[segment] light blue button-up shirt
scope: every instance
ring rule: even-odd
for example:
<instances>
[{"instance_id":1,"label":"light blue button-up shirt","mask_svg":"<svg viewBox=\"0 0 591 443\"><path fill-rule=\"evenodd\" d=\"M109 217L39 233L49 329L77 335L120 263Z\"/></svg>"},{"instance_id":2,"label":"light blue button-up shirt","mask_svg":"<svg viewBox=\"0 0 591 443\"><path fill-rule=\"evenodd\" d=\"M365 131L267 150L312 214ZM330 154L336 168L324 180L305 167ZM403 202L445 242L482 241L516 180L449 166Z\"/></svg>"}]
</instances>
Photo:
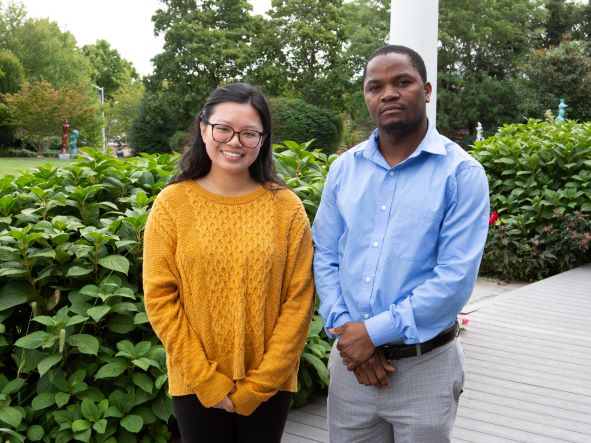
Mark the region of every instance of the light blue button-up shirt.
<instances>
[{"instance_id":1,"label":"light blue button-up shirt","mask_svg":"<svg viewBox=\"0 0 591 443\"><path fill-rule=\"evenodd\" d=\"M375 346L390 343L416 344L431 339L452 324L473 290L488 230L489 198L486 175L481 165L452 141L442 136L430 125L425 137L412 155L394 167L388 165L378 148L378 131L374 131L370 139L341 155L332 165L326 181L320 206L312 228L315 245L314 270L317 289L321 302L319 310L327 330L350 321L364 321L370 338Z\"/></svg>"}]
</instances>

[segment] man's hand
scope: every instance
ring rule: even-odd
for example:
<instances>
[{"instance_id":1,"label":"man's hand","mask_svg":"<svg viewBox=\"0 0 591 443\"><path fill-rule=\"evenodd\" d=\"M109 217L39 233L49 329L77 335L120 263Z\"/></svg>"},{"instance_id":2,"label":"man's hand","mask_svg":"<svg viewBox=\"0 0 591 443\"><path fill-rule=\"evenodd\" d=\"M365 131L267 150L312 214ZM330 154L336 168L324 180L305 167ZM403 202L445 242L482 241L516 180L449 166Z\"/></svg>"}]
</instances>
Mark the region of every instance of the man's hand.
<instances>
[{"instance_id":1,"label":"man's hand","mask_svg":"<svg viewBox=\"0 0 591 443\"><path fill-rule=\"evenodd\" d=\"M236 391L236 387L234 386L227 396L218 403L212 407L222 409L230 413L234 413L236 411L235 410L234 406L228 396L232 394Z\"/></svg>"},{"instance_id":2,"label":"man's hand","mask_svg":"<svg viewBox=\"0 0 591 443\"><path fill-rule=\"evenodd\" d=\"M364 322L348 322L341 326L330 330L331 333L339 337L337 348L340 352L343 362L347 367L347 369L351 371L370 358L375 351L375 348L369 336L366 328Z\"/></svg>"},{"instance_id":3,"label":"man's hand","mask_svg":"<svg viewBox=\"0 0 591 443\"><path fill-rule=\"evenodd\" d=\"M388 372L394 372L395 368L386 360L382 349L377 349L371 357L356 368L355 368L354 373L359 383L368 386L373 386L380 388L388 386L389 384Z\"/></svg>"}]
</instances>

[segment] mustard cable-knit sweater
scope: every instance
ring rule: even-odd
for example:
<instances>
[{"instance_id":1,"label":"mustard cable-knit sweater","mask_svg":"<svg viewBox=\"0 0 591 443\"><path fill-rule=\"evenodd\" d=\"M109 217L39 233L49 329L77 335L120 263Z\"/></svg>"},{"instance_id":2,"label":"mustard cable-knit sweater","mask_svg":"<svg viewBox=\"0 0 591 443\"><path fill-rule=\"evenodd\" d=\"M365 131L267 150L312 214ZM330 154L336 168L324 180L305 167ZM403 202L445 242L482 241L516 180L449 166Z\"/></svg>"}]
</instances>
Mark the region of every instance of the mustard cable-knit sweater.
<instances>
[{"instance_id":1,"label":"mustard cable-knit sweater","mask_svg":"<svg viewBox=\"0 0 591 443\"><path fill-rule=\"evenodd\" d=\"M210 407L221 401L236 384L236 391L229 396L238 414L248 415L279 390L296 392L299 359L306 337L314 303L314 289L312 271L313 248L309 223L302 204L294 193L286 189L271 191L261 187L243 196L229 197L210 193L190 180L166 187L156 198L145 229L143 281L146 309L153 328L166 349L170 393L174 396L196 394L203 406Z\"/></svg>"}]
</instances>

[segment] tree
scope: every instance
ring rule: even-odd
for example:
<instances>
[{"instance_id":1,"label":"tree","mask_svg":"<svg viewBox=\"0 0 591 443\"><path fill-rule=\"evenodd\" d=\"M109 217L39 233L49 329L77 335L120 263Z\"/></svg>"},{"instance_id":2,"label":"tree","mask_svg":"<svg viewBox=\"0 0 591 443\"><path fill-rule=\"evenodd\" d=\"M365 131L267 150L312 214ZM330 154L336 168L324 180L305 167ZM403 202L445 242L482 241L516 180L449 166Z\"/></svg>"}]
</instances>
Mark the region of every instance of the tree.
<instances>
[{"instance_id":1,"label":"tree","mask_svg":"<svg viewBox=\"0 0 591 443\"><path fill-rule=\"evenodd\" d=\"M343 26L345 37L344 53L343 57L347 67L347 71L345 75L348 91L345 96L344 112L347 116L346 120L351 134L347 148L367 138L375 126L367 110L362 87L362 72L369 56L377 49L385 45L388 40L390 25L390 0L356 0L343 4Z\"/></svg>"},{"instance_id":2,"label":"tree","mask_svg":"<svg viewBox=\"0 0 591 443\"><path fill-rule=\"evenodd\" d=\"M156 34L164 34L165 40L164 51L154 58L155 73L147 79L146 86L148 92L174 96L174 117L176 121L170 123L177 129L185 129L212 90L221 84L243 79L246 72L255 59L252 43L256 32L261 27L256 24L263 18L250 16L251 6L247 0L201 0L197 1L177 0L162 0L167 9L159 9L153 17Z\"/></svg>"},{"instance_id":3,"label":"tree","mask_svg":"<svg viewBox=\"0 0 591 443\"><path fill-rule=\"evenodd\" d=\"M587 6L566 1L567 0L548 0L545 6L548 12L547 19L545 23L544 47L548 48L559 45L564 38L570 38L575 34L582 38L580 30L581 19L584 15L584 11Z\"/></svg>"},{"instance_id":4,"label":"tree","mask_svg":"<svg viewBox=\"0 0 591 443\"><path fill-rule=\"evenodd\" d=\"M67 85L77 85L82 81L90 78L90 68L88 62L76 44L76 40L71 33L61 31L56 23L46 19L38 20L29 19L17 26L13 24L10 36L6 38L6 48L12 51L20 60L25 70L26 79L31 83L36 82L42 77L57 89Z\"/></svg>"},{"instance_id":5,"label":"tree","mask_svg":"<svg viewBox=\"0 0 591 443\"><path fill-rule=\"evenodd\" d=\"M288 95L295 98L301 98L311 104L328 107L342 107L344 88L342 75L347 73L345 60L342 56L342 43L344 42L342 0L273 0L269 14L272 18L271 26L276 36L281 36L282 49L278 57L284 67L289 87Z\"/></svg>"},{"instance_id":6,"label":"tree","mask_svg":"<svg viewBox=\"0 0 591 443\"><path fill-rule=\"evenodd\" d=\"M24 69L18 58L9 50L0 49L0 93L13 93L18 91L25 78Z\"/></svg>"},{"instance_id":7,"label":"tree","mask_svg":"<svg viewBox=\"0 0 591 443\"><path fill-rule=\"evenodd\" d=\"M116 92L122 87L127 86L134 80L139 79L139 75L131 63L123 58L116 49L112 49L107 41L103 40L97 40L95 44L83 46L82 51L89 62L91 70L91 80L97 85L104 88L105 100L111 100Z\"/></svg>"},{"instance_id":8,"label":"tree","mask_svg":"<svg viewBox=\"0 0 591 443\"><path fill-rule=\"evenodd\" d=\"M546 14L542 0L499 0L492 2L484 0L440 0L439 30L440 47L438 53L438 114L437 125L441 131L456 139L462 139L475 130L478 120L488 129L494 131L499 124L516 119L518 104L513 93L513 82L518 68L531 48L540 46Z\"/></svg>"},{"instance_id":9,"label":"tree","mask_svg":"<svg viewBox=\"0 0 591 443\"><path fill-rule=\"evenodd\" d=\"M0 49L0 94L11 93L17 92L24 81L24 69L18 59L11 51ZM8 110L0 97L0 145L7 145L12 144L15 138L14 128L8 122Z\"/></svg>"},{"instance_id":10,"label":"tree","mask_svg":"<svg viewBox=\"0 0 591 443\"><path fill-rule=\"evenodd\" d=\"M141 81L137 80L118 89L114 95L112 102L108 103L106 114L109 118L110 123L108 133L118 137L123 137L129 134L131 127L139 112L139 108L145 89L144 85Z\"/></svg>"},{"instance_id":11,"label":"tree","mask_svg":"<svg viewBox=\"0 0 591 443\"><path fill-rule=\"evenodd\" d=\"M305 142L314 139L311 149L319 148L328 154L335 152L339 144L341 133L341 123L338 116L329 111L310 104L300 99L275 98L269 101L273 120L273 143L281 143L287 140L299 142Z\"/></svg>"},{"instance_id":12,"label":"tree","mask_svg":"<svg viewBox=\"0 0 591 443\"><path fill-rule=\"evenodd\" d=\"M66 86L59 90L53 88L50 83L41 78L38 82L32 84L25 82L19 92L2 95L8 111L11 124L17 128L19 135L32 143L36 150L38 155L44 155L51 136L60 136L62 125L67 121L71 126L89 134L97 128L98 105L89 90L88 84L82 83L77 86Z\"/></svg>"},{"instance_id":13,"label":"tree","mask_svg":"<svg viewBox=\"0 0 591 443\"><path fill-rule=\"evenodd\" d=\"M565 42L554 48L533 50L523 65L519 79L518 93L520 106L520 110L524 116L542 119L545 111L549 109L554 111L559 103L560 98L564 98L568 106L566 114L568 118L584 121L591 120L591 109L589 105L591 94L591 43L574 41L572 42Z\"/></svg>"},{"instance_id":14,"label":"tree","mask_svg":"<svg viewBox=\"0 0 591 443\"><path fill-rule=\"evenodd\" d=\"M0 1L0 47L5 48L9 48L13 47L13 43L15 36L17 30L21 28L25 21L26 17L26 9L21 3L9 2L5 7L2 1Z\"/></svg>"},{"instance_id":15,"label":"tree","mask_svg":"<svg viewBox=\"0 0 591 443\"><path fill-rule=\"evenodd\" d=\"M171 148L169 145L170 138L175 132L187 128L188 123L184 128L178 124L173 115L175 107L174 102L176 97L165 93L151 92L147 91L143 96L139 104L137 114L130 128L128 136L129 145L136 151L147 152L171 152Z\"/></svg>"}]
</instances>

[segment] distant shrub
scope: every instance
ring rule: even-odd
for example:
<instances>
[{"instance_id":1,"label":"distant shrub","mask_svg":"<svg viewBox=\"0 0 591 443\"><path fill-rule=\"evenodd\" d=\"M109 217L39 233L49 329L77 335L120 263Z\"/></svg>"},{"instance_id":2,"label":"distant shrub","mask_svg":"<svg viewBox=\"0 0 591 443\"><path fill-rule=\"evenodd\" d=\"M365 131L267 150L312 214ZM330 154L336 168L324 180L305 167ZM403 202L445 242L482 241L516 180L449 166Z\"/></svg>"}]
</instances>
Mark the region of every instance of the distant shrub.
<instances>
[{"instance_id":1,"label":"distant shrub","mask_svg":"<svg viewBox=\"0 0 591 443\"><path fill-rule=\"evenodd\" d=\"M0 157L33 157L37 154L36 153L30 150L23 148L0 148Z\"/></svg>"},{"instance_id":2,"label":"distant shrub","mask_svg":"<svg viewBox=\"0 0 591 443\"><path fill-rule=\"evenodd\" d=\"M561 123L541 122L533 119L523 124L504 125L494 136L474 144L473 154L484 166L489 179L491 198L491 210L498 211L500 219L491 227L481 267L484 273L507 278L516 278L526 280L538 280L591 261L591 122L583 123L568 121Z\"/></svg>"},{"instance_id":3,"label":"distant shrub","mask_svg":"<svg viewBox=\"0 0 591 443\"><path fill-rule=\"evenodd\" d=\"M175 152L183 152L184 147L190 144L190 134L185 131L176 131L169 139L168 143L171 149Z\"/></svg>"},{"instance_id":4,"label":"distant shrub","mask_svg":"<svg viewBox=\"0 0 591 443\"><path fill-rule=\"evenodd\" d=\"M339 117L328 110L317 107L299 99L274 98L269 100L273 121L273 143L280 143L287 140L303 143L315 139L310 147L319 149L328 154L334 153L339 145L342 129Z\"/></svg>"}]
</instances>

